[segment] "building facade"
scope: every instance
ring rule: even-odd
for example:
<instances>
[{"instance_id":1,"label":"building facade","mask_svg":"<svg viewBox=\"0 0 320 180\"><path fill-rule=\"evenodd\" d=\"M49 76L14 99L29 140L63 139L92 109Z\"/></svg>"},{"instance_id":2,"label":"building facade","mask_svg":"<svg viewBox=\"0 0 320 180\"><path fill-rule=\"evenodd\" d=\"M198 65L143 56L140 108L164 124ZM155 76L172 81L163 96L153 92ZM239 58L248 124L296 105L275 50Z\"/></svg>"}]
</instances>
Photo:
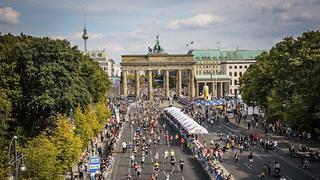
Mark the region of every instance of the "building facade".
<instances>
[{"instance_id":1,"label":"building facade","mask_svg":"<svg viewBox=\"0 0 320 180\"><path fill-rule=\"evenodd\" d=\"M113 76L118 77L122 76L121 75L121 68L120 64L113 64Z\"/></svg>"},{"instance_id":2,"label":"building facade","mask_svg":"<svg viewBox=\"0 0 320 180\"><path fill-rule=\"evenodd\" d=\"M94 60L99 63L99 65L104 72L111 78L113 76L120 76L121 74L121 69L119 64L115 64L114 60L109 58L109 57L106 51L104 50L95 50L91 51L86 51L85 54L92 58Z\"/></svg>"},{"instance_id":3,"label":"building facade","mask_svg":"<svg viewBox=\"0 0 320 180\"><path fill-rule=\"evenodd\" d=\"M222 51L218 49L211 49L207 50L190 50L188 53L193 55L193 60L197 62L195 66L196 80L197 78L206 84L212 82L212 96L218 97L218 93L223 95L221 96L231 95L233 96L239 94L239 79L245 72L250 65L251 64L256 62L255 58L263 52L262 50L246 50L226 51ZM219 86L219 82L223 83ZM201 95L201 87L199 91ZM227 80L230 83L226 83ZM213 91L215 89L218 91ZM220 93L218 92L220 88ZM216 85L213 84L216 83Z\"/></svg>"}]
</instances>

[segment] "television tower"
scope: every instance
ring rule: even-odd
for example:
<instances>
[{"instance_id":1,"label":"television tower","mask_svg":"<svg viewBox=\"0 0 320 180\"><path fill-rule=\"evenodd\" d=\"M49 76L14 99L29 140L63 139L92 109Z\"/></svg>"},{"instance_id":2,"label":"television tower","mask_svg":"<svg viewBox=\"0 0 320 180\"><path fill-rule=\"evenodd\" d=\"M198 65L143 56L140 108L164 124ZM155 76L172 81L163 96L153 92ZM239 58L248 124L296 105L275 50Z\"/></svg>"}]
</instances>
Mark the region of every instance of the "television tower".
<instances>
[{"instance_id":1,"label":"television tower","mask_svg":"<svg viewBox=\"0 0 320 180\"><path fill-rule=\"evenodd\" d=\"M84 25L82 38L84 39L84 51L87 51L87 40L89 37L87 33L86 24L86 19L85 6L84 8Z\"/></svg>"}]
</instances>

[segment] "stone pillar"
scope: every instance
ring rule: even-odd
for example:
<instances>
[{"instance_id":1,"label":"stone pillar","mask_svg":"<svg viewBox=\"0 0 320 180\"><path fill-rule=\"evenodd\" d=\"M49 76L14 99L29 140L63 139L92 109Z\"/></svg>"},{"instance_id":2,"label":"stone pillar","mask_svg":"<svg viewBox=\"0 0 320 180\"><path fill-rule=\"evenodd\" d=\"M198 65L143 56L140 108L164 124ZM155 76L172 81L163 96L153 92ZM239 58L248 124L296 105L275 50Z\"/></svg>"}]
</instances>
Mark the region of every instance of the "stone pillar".
<instances>
[{"instance_id":1,"label":"stone pillar","mask_svg":"<svg viewBox=\"0 0 320 180\"><path fill-rule=\"evenodd\" d=\"M213 80L212 85L212 97L215 97L215 82Z\"/></svg>"},{"instance_id":2,"label":"stone pillar","mask_svg":"<svg viewBox=\"0 0 320 180\"><path fill-rule=\"evenodd\" d=\"M128 92L127 91L127 70L122 70L121 74L122 74L121 76L122 80L121 84L122 82L122 93L120 93L124 96L127 96Z\"/></svg>"},{"instance_id":3,"label":"stone pillar","mask_svg":"<svg viewBox=\"0 0 320 180\"><path fill-rule=\"evenodd\" d=\"M164 84L163 82L164 97L166 99L168 99L169 95L169 72L168 70L164 70L163 73L163 80Z\"/></svg>"},{"instance_id":4,"label":"stone pillar","mask_svg":"<svg viewBox=\"0 0 320 180\"><path fill-rule=\"evenodd\" d=\"M147 71L148 75L147 73L148 77L147 75L148 81L148 99L150 100L154 99L153 98L152 90L153 92L152 83L152 70L149 70Z\"/></svg>"},{"instance_id":5,"label":"stone pillar","mask_svg":"<svg viewBox=\"0 0 320 180\"><path fill-rule=\"evenodd\" d=\"M181 80L182 82L181 75L181 70L176 70L176 96L178 99L181 95L182 91L182 87Z\"/></svg>"},{"instance_id":6,"label":"stone pillar","mask_svg":"<svg viewBox=\"0 0 320 180\"><path fill-rule=\"evenodd\" d=\"M227 91L229 96L230 94L230 82L226 82L225 85L226 83L226 90L224 91Z\"/></svg>"},{"instance_id":7,"label":"stone pillar","mask_svg":"<svg viewBox=\"0 0 320 180\"><path fill-rule=\"evenodd\" d=\"M195 97L198 97L199 95L199 83L197 81L195 85L196 86L195 89L196 87L196 92Z\"/></svg>"},{"instance_id":8,"label":"stone pillar","mask_svg":"<svg viewBox=\"0 0 320 180\"><path fill-rule=\"evenodd\" d=\"M136 70L135 73L136 89L136 97L140 97L140 74L139 70Z\"/></svg>"},{"instance_id":9,"label":"stone pillar","mask_svg":"<svg viewBox=\"0 0 320 180\"><path fill-rule=\"evenodd\" d=\"M221 82L220 85L220 97L223 97L223 84L225 83Z\"/></svg>"},{"instance_id":10,"label":"stone pillar","mask_svg":"<svg viewBox=\"0 0 320 180\"><path fill-rule=\"evenodd\" d=\"M191 71L190 69L190 97L193 98L195 97L195 73L193 68Z\"/></svg>"}]
</instances>

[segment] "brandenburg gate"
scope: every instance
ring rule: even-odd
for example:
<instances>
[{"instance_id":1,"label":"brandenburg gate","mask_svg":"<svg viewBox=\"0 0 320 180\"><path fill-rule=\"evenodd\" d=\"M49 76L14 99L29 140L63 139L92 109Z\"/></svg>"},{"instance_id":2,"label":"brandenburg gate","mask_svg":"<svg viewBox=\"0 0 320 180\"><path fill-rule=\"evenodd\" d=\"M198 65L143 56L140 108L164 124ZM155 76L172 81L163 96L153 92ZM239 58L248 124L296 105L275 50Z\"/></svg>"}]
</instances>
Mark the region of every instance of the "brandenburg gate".
<instances>
[{"instance_id":1,"label":"brandenburg gate","mask_svg":"<svg viewBox=\"0 0 320 180\"><path fill-rule=\"evenodd\" d=\"M164 98L168 99L169 95L169 71L174 69L176 76L176 97L180 97L182 93L182 71L187 71L189 81L188 82L188 93L190 97L195 98L195 71L194 66L196 63L193 59L193 55L185 54L170 54L164 53L159 43L159 37L157 36L156 44L152 50L149 46L149 53L145 55L122 55L122 60L121 65L122 69L121 80L121 95L128 96L127 78L128 72L135 72L135 87L136 91L135 92L137 98L140 94L140 72L144 70L147 77L148 91L147 95L149 100L153 99L153 94L152 79L153 77L152 72L161 70L163 74L163 82Z\"/></svg>"}]
</instances>

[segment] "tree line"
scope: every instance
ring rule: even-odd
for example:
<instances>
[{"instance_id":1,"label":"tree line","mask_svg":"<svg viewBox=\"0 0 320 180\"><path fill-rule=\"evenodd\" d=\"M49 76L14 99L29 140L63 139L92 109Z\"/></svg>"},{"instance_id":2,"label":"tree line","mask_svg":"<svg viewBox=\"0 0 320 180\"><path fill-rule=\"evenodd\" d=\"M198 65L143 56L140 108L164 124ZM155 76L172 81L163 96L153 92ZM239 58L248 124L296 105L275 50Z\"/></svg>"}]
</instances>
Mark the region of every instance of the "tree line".
<instances>
[{"instance_id":1,"label":"tree line","mask_svg":"<svg viewBox=\"0 0 320 180\"><path fill-rule=\"evenodd\" d=\"M320 31L309 31L296 38L292 37L286 37L280 42L274 45L269 52L264 52L256 58L256 63L251 65L246 72L240 79L240 91L245 102L250 105L260 106L266 111L267 121L279 124L283 123L296 130L303 131L307 131L319 134L320 132L320 44Z\"/></svg>"},{"instance_id":2,"label":"tree line","mask_svg":"<svg viewBox=\"0 0 320 180\"><path fill-rule=\"evenodd\" d=\"M14 135L18 136L22 143L21 145L25 154L25 159L28 169L27 177L31 177L41 179L55 179L52 173L64 173L79 157L82 150L87 144L88 141L98 133L111 114L106 104L105 97L111 85L109 78L102 70L97 63L87 56L80 52L76 46L72 46L67 40L62 40L52 39L48 37L33 37L22 34L18 36L8 34L0 36L0 148L0 177L7 177L11 172L10 166L8 166L8 151L9 141ZM38 171L42 170L43 174Z\"/></svg>"}]
</instances>

